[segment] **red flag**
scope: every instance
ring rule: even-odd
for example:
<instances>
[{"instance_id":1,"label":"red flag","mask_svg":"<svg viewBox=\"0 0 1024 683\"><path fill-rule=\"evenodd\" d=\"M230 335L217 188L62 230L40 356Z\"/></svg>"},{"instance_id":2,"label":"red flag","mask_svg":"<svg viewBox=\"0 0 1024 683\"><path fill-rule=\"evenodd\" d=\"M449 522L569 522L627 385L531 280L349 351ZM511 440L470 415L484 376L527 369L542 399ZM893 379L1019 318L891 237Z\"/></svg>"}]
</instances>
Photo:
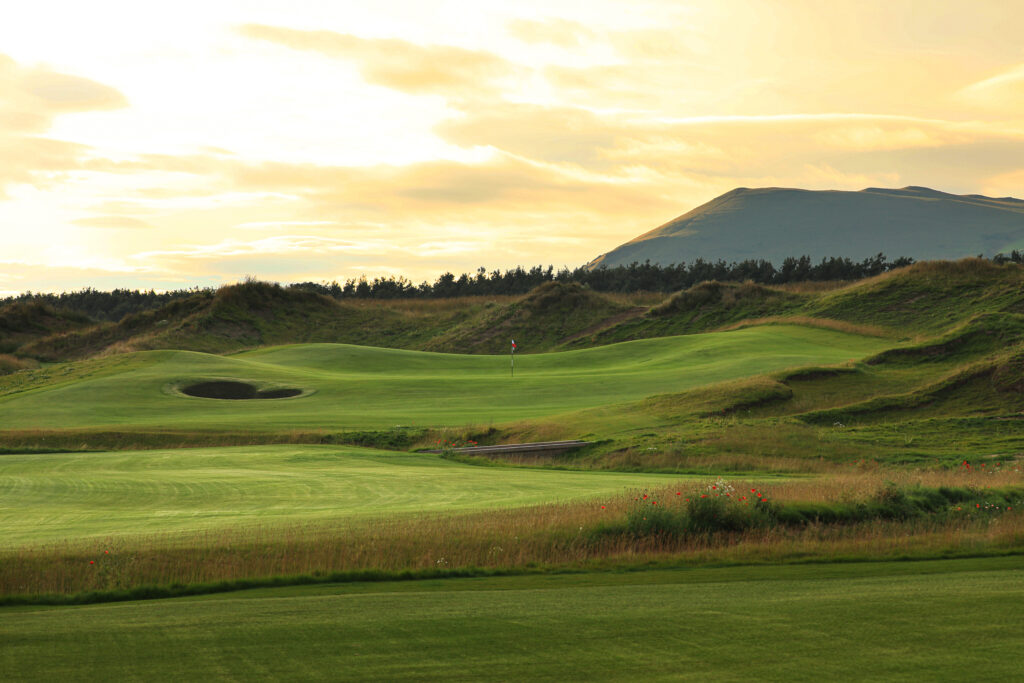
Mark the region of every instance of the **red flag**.
<instances>
[{"instance_id":1,"label":"red flag","mask_svg":"<svg viewBox=\"0 0 1024 683\"><path fill-rule=\"evenodd\" d=\"M511 346L513 353L517 348L517 346L513 338L511 341Z\"/></svg>"}]
</instances>

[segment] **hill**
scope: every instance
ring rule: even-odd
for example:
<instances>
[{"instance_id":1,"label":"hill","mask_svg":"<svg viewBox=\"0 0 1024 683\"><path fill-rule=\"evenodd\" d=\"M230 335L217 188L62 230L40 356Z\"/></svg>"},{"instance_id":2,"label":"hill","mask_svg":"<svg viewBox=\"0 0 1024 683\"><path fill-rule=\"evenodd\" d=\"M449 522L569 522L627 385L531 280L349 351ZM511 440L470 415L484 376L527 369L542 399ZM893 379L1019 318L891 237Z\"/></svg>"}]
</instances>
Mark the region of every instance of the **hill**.
<instances>
[{"instance_id":1,"label":"hill","mask_svg":"<svg viewBox=\"0 0 1024 683\"><path fill-rule=\"evenodd\" d=\"M243 283L173 301L160 309L129 315L117 323L96 323L39 313L29 316L34 334L10 335L11 352L23 358L48 362L139 350L176 349L226 354L276 344L311 343L341 343L450 353L507 354L510 338L515 338L522 353L584 348L623 341L711 331L731 327L780 321L899 339L918 339L945 333L979 315L989 313L1024 313L1024 267L1011 263L1000 265L981 259L966 259L956 262L923 262L853 283L801 283L780 286L708 281L670 295L600 293L575 283L549 282L522 296L469 297L453 299L337 300L314 293L257 282Z\"/></svg>"},{"instance_id":2,"label":"hill","mask_svg":"<svg viewBox=\"0 0 1024 683\"><path fill-rule=\"evenodd\" d=\"M506 353L512 337L521 338L526 352L551 350L572 337L588 334L645 309L634 305L630 297L602 294L573 283L550 282L521 297L496 296L449 299L379 300L337 300L317 293L260 282L246 282L176 300L157 309L125 316L121 321L45 327L41 321L33 327L35 334L11 337L10 352L44 361L79 359L101 354L139 350L180 349L213 353L227 353L276 344L333 342L396 348L465 353Z\"/></svg>"},{"instance_id":3,"label":"hill","mask_svg":"<svg viewBox=\"0 0 1024 683\"><path fill-rule=\"evenodd\" d=\"M779 264L788 257L806 254L816 260L839 255L857 260L883 253L892 256L909 256L920 260L953 259L981 254L1007 253L1024 245L1024 201L1013 198L991 198L978 195L955 195L921 187L907 187L900 189L870 188L859 191L813 191L783 188L736 188L594 259L590 267L623 265L648 261L665 265L702 259L733 261L762 258Z\"/></svg>"}]
</instances>

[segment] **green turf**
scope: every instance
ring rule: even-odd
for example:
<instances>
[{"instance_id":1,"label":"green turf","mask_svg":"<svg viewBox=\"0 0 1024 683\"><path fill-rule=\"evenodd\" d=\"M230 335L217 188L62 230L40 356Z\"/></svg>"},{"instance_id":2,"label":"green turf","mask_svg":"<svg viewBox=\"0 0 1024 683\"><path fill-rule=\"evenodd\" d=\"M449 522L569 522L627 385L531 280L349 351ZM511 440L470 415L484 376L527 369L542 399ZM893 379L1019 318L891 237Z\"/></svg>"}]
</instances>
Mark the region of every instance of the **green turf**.
<instances>
[{"instance_id":1,"label":"green turf","mask_svg":"<svg viewBox=\"0 0 1024 683\"><path fill-rule=\"evenodd\" d=\"M96 680L761 680L811 681L834 680L1017 680L1020 676L1020 651L1024 643L1019 606L1024 598L1024 566L1018 557L993 559L827 566L756 567L595 575L536 576L277 589L185 599L54 608L7 608L0 611L0 670L11 680L91 679Z\"/></svg>"},{"instance_id":2,"label":"green turf","mask_svg":"<svg viewBox=\"0 0 1024 683\"><path fill-rule=\"evenodd\" d=\"M425 454L406 454L346 447L308 445L19 455L0 455L0 547L54 541L288 523L305 523L363 516L467 511L555 502L618 493L626 487L639 487L679 480L679 476L618 473L472 467Z\"/></svg>"},{"instance_id":3,"label":"green turf","mask_svg":"<svg viewBox=\"0 0 1024 683\"><path fill-rule=\"evenodd\" d=\"M722 333L643 340L578 351L518 356L515 377L510 377L509 357L442 354L329 344L276 347L225 357L182 351L144 352L110 359L116 368L94 361L92 374L70 373L78 379L61 383L61 377L40 374L40 379L0 398L0 429L57 429L94 427L194 429L378 429L401 425L440 425L483 424L533 418L629 401L656 394L803 365L837 363L871 354L892 344L879 339L799 326L765 326ZM308 396L278 400L223 401L185 397L174 388L205 379L237 379L312 391Z\"/></svg>"}]
</instances>

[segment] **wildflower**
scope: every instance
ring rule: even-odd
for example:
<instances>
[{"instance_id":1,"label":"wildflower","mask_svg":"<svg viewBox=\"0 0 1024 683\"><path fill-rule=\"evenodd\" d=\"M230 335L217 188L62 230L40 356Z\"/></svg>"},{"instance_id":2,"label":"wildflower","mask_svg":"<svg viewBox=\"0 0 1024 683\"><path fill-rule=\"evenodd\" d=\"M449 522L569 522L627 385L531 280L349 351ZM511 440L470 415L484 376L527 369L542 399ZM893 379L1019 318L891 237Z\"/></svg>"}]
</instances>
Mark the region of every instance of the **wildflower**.
<instances>
[{"instance_id":1,"label":"wildflower","mask_svg":"<svg viewBox=\"0 0 1024 683\"><path fill-rule=\"evenodd\" d=\"M677 492L676 495L679 496L681 495L681 492Z\"/></svg>"},{"instance_id":2,"label":"wildflower","mask_svg":"<svg viewBox=\"0 0 1024 683\"><path fill-rule=\"evenodd\" d=\"M94 564L94 561L90 561L89 563L90 565Z\"/></svg>"},{"instance_id":3,"label":"wildflower","mask_svg":"<svg viewBox=\"0 0 1024 683\"><path fill-rule=\"evenodd\" d=\"M602 505L601 508L602 509L606 509L606 506Z\"/></svg>"}]
</instances>

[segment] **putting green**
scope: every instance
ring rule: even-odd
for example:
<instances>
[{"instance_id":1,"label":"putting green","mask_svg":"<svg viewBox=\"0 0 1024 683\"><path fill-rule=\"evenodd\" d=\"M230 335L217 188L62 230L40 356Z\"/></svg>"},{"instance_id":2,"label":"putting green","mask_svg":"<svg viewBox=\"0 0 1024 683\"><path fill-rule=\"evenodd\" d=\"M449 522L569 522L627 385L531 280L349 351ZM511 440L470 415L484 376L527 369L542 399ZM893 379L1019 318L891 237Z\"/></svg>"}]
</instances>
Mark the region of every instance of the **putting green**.
<instances>
[{"instance_id":1,"label":"putting green","mask_svg":"<svg viewBox=\"0 0 1024 683\"><path fill-rule=\"evenodd\" d=\"M635 341L579 351L518 356L515 376L510 378L509 357L442 354L331 344L297 345L264 349L228 357L181 351L153 351L112 358L108 367L98 367L91 375L63 383L58 380L0 398L0 429L46 429L103 427L189 430L378 429L399 425L442 425L483 424L541 417L617 403L796 366L838 363L879 351L891 343L878 339L800 326L763 326L726 332ZM263 389L293 388L308 392L302 396L272 400L222 400L187 396L180 390L191 384L212 381L242 381Z\"/></svg>"},{"instance_id":2,"label":"putting green","mask_svg":"<svg viewBox=\"0 0 1024 683\"><path fill-rule=\"evenodd\" d=\"M306 445L0 456L0 548L41 542L285 523L303 523L366 516L482 510L569 500L618 493L626 487L640 487L680 480L680 476L603 472L584 472L476 467L459 464L431 455L398 453L348 447Z\"/></svg>"}]
</instances>

